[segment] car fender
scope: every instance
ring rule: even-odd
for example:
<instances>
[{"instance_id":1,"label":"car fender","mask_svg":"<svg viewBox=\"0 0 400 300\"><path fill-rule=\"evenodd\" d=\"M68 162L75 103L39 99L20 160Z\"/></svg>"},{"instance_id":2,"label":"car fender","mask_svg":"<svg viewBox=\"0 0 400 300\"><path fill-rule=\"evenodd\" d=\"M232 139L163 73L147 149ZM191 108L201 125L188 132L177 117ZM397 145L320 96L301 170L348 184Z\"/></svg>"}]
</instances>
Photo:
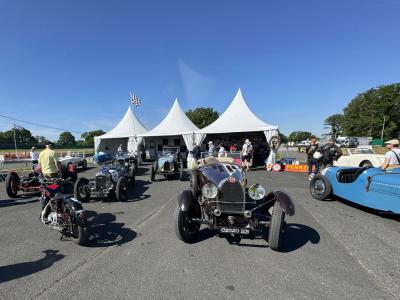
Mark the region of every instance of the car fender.
<instances>
[{"instance_id":1,"label":"car fender","mask_svg":"<svg viewBox=\"0 0 400 300\"><path fill-rule=\"evenodd\" d=\"M180 210L183 211L188 211L188 210L190 206L195 200L195 199L191 190L190 189L186 189L182 191L181 191L179 195L178 201Z\"/></svg>"},{"instance_id":2,"label":"car fender","mask_svg":"<svg viewBox=\"0 0 400 300\"><path fill-rule=\"evenodd\" d=\"M73 212L77 221L80 225L85 226L87 225L87 222L86 215L81 203L76 199L72 197L71 198L67 198L65 201L69 204L70 204L73 210ZM81 213L83 214L83 218L81 217Z\"/></svg>"},{"instance_id":3,"label":"car fender","mask_svg":"<svg viewBox=\"0 0 400 300\"><path fill-rule=\"evenodd\" d=\"M286 193L282 191L278 190L273 190L275 191L271 192L267 195L267 199L271 199L275 198L275 201L278 201L282 209L287 215L291 216L295 214L295 209L294 204L289 195Z\"/></svg>"}]
</instances>

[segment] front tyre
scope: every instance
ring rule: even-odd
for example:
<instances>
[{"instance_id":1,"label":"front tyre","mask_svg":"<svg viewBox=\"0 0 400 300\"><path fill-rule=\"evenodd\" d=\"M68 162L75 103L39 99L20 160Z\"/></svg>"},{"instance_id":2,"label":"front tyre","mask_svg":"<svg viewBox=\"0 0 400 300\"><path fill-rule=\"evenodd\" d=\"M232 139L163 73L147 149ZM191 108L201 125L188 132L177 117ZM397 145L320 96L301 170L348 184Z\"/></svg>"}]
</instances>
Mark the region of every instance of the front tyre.
<instances>
[{"instance_id":1,"label":"front tyre","mask_svg":"<svg viewBox=\"0 0 400 300\"><path fill-rule=\"evenodd\" d=\"M66 224L70 236L76 244L82 245L85 243L86 239L86 235L85 228L80 224L78 222L75 215L74 211L69 203L64 204L64 213L67 217L67 226Z\"/></svg>"},{"instance_id":2,"label":"front tyre","mask_svg":"<svg viewBox=\"0 0 400 300\"><path fill-rule=\"evenodd\" d=\"M116 187L116 196L117 200L121 202L125 202L127 200L128 184L128 180L124 177L120 177L117 182Z\"/></svg>"},{"instance_id":3,"label":"front tyre","mask_svg":"<svg viewBox=\"0 0 400 300\"><path fill-rule=\"evenodd\" d=\"M187 211L181 211L179 204L175 211L174 219L175 227L175 233L179 239L186 243L191 243L198 235L201 223L192 220L192 218L200 218L201 215L199 206L192 203Z\"/></svg>"},{"instance_id":4,"label":"front tyre","mask_svg":"<svg viewBox=\"0 0 400 300\"><path fill-rule=\"evenodd\" d=\"M156 173L154 166L151 166L150 177L151 182L155 182L155 171Z\"/></svg>"},{"instance_id":5,"label":"front tyre","mask_svg":"<svg viewBox=\"0 0 400 300\"><path fill-rule=\"evenodd\" d=\"M20 183L20 178L17 173L13 172L10 172L7 176L5 182L6 186L6 190L7 194L10 198L16 198L17 196L18 190Z\"/></svg>"},{"instance_id":6,"label":"front tyre","mask_svg":"<svg viewBox=\"0 0 400 300\"><path fill-rule=\"evenodd\" d=\"M320 174L316 174L312 179L310 183L310 191L313 198L321 201L326 199L330 197L332 193L332 187L330 183L326 177Z\"/></svg>"},{"instance_id":7,"label":"front tyre","mask_svg":"<svg viewBox=\"0 0 400 300\"><path fill-rule=\"evenodd\" d=\"M277 201L276 201L273 207L271 222L268 235L268 240L269 246L272 250L277 251L281 249L282 238L283 234L284 222L285 214L282 209L279 202Z\"/></svg>"},{"instance_id":8,"label":"front tyre","mask_svg":"<svg viewBox=\"0 0 400 300\"><path fill-rule=\"evenodd\" d=\"M88 188L89 182L89 180L85 178L80 178L75 182L74 187L74 198L81 202L88 202L90 199L90 193Z\"/></svg>"},{"instance_id":9,"label":"front tyre","mask_svg":"<svg viewBox=\"0 0 400 300\"><path fill-rule=\"evenodd\" d=\"M365 168L372 168L373 166L373 164L368 160L364 161L360 164L360 167Z\"/></svg>"},{"instance_id":10,"label":"front tyre","mask_svg":"<svg viewBox=\"0 0 400 300\"><path fill-rule=\"evenodd\" d=\"M83 170L87 169L87 163L86 159L83 159L82 164L82 168Z\"/></svg>"}]
</instances>

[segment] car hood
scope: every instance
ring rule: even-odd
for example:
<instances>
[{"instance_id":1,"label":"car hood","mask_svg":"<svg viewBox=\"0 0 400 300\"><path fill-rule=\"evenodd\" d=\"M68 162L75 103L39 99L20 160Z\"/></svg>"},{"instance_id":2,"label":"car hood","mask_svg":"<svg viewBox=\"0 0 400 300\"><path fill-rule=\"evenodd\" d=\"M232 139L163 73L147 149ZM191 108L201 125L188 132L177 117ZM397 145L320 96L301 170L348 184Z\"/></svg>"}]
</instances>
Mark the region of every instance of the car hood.
<instances>
[{"instance_id":1,"label":"car hood","mask_svg":"<svg viewBox=\"0 0 400 300\"><path fill-rule=\"evenodd\" d=\"M206 165L202 167L201 168L200 170L205 177L210 181L216 185L219 186L221 182L225 181L227 178L232 177L241 182L245 181L244 180L244 176L243 173L240 168L227 164L223 164L219 163L219 164Z\"/></svg>"},{"instance_id":2,"label":"car hood","mask_svg":"<svg viewBox=\"0 0 400 300\"><path fill-rule=\"evenodd\" d=\"M171 156L167 155L169 156L163 156L158 159L158 165L161 166L165 164L167 162L172 163L174 162L174 158L171 154Z\"/></svg>"}]
</instances>

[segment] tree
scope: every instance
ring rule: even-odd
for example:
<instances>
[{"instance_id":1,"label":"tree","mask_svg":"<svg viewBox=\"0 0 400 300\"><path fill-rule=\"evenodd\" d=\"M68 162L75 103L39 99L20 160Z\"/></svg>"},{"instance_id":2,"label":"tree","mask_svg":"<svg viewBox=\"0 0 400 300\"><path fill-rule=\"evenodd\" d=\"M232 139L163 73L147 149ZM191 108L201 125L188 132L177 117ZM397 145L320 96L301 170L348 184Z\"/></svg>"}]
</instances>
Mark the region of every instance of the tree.
<instances>
[{"instance_id":1,"label":"tree","mask_svg":"<svg viewBox=\"0 0 400 300\"><path fill-rule=\"evenodd\" d=\"M310 139L312 136L311 132L301 131L293 131L289 136L289 141L298 143L299 142L304 141L302 140Z\"/></svg>"},{"instance_id":2,"label":"tree","mask_svg":"<svg viewBox=\"0 0 400 300\"><path fill-rule=\"evenodd\" d=\"M280 140L282 144L286 144L288 141L288 137L282 133L279 133Z\"/></svg>"},{"instance_id":3,"label":"tree","mask_svg":"<svg viewBox=\"0 0 400 300\"><path fill-rule=\"evenodd\" d=\"M398 137L400 133L400 83L387 85L374 88L360 94L350 101L350 103L344 108L342 121L343 133L350 136L369 136L377 138L381 136L381 132L384 118L386 119L385 124L384 137L389 138Z\"/></svg>"},{"instance_id":4,"label":"tree","mask_svg":"<svg viewBox=\"0 0 400 300\"><path fill-rule=\"evenodd\" d=\"M191 121L200 129L205 127L209 125L219 118L219 113L212 108L210 108L200 107L193 110L191 109L187 111L186 110L186 114Z\"/></svg>"},{"instance_id":5,"label":"tree","mask_svg":"<svg viewBox=\"0 0 400 300\"><path fill-rule=\"evenodd\" d=\"M329 135L332 137L337 138L340 134L341 136L343 129L342 131L343 115L341 114L334 114L327 118L324 123L325 128L329 128L330 130Z\"/></svg>"},{"instance_id":6,"label":"tree","mask_svg":"<svg viewBox=\"0 0 400 300\"><path fill-rule=\"evenodd\" d=\"M15 137L17 144L22 145L28 145L37 144L37 138L33 137L30 131L24 128L20 127L19 129L11 129L7 131L1 132L0 133L0 144L14 144L14 131L15 133Z\"/></svg>"},{"instance_id":7,"label":"tree","mask_svg":"<svg viewBox=\"0 0 400 300\"><path fill-rule=\"evenodd\" d=\"M93 130L95 131L83 132L85 133L81 134L81 138L84 139L86 145L91 147L94 146L94 137L99 136L104 134L106 133L102 130Z\"/></svg>"},{"instance_id":8,"label":"tree","mask_svg":"<svg viewBox=\"0 0 400 300\"><path fill-rule=\"evenodd\" d=\"M57 144L64 145L74 145L75 143L75 138L72 134L71 132L66 131L61 133L57 142Z\"/></svg>"}]
</instances>

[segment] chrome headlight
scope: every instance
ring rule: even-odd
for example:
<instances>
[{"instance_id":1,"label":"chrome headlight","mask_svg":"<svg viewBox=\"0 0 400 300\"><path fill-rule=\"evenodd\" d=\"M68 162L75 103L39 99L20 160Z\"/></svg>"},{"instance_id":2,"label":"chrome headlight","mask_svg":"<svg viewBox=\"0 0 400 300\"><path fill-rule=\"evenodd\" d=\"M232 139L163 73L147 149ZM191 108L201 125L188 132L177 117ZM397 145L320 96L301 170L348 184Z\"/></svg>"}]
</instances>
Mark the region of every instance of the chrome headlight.
<instances>
[{"instance_id":1,"label":"chrome headlight","mask_svg":"<svg viewBox=\"0 0 400 300\"><path fill-rule=\"evenodd\" d=\"M248 193L250 197L254 200L259 200L263 199L266 193L266 191L264 187L262 185L258 184L254 184L248 189Z\"/></svg>"},{"instance_id":2,"label":"chrome headlight","mask_svg":"<svg viewBox=\"0 0 400 300\"><path fill-rule=\"evenodd\" d=\"M218 194L218 189L216 185L212 183L206 183L202 188L202 195L206 198L210 199L215 198Z\"/></svg>"}]
</instances>

